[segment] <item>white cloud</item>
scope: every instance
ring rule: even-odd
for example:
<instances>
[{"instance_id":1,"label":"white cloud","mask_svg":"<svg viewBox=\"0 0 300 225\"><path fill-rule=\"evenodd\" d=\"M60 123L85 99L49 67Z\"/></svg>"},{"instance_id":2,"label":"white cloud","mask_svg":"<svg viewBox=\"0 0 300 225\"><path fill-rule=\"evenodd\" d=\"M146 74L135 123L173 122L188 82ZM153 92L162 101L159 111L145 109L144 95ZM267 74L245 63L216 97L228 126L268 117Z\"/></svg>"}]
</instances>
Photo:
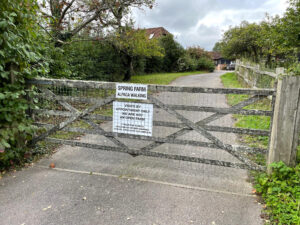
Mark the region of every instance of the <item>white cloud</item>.
<instances>
[{"instance_id":1,"label":"white cloud","mask_svg":"<svg viewBox=\"0 0 300 225\"><path fill-rule=\"evenodd\" d=\"M266 13L271 15L282 14L288 5L286 0L229 0L226 1L220 0L157 0L157 6L150 10L140 11L134 10L133 15L135 19L137 27L154 27L163 26L177 37L177 40L185 47L198 45L208 50L212 48L215 42L221 38L223 32L231 26L239 25L241 21L246 20L250 22L259 22L264 18Z\"/></svg>"}]
</instances>

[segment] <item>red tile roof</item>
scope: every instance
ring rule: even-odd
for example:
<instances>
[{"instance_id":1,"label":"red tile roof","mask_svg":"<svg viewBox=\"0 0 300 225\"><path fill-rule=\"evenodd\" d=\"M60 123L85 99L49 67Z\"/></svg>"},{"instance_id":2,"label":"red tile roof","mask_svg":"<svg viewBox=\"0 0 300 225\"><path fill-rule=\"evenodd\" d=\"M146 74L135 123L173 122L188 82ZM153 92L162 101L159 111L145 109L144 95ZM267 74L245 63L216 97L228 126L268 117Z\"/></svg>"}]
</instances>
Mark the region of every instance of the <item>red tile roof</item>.
<instances>
[{"instance_id":1,"label":"red tile roof","mask_svg":"<svg viewBox=\"0 0 300 225\"><path fill-rule=\"evenodd\" d=\"M165 28L161 27L156 27L158 28L151 28L145 29L146 33L149 38L151 37L152 38L158 38L164 35L170 34ZM152 37L150 36L153 35Z\"/></svg>"},{"instance_id":2,"label":"red tile roof","mask_svg":"<svg viewBox=\"0 0 300 225\"><path fill-rule=\"evenodd\" d=\"M209 52L209 53L211 56L213 60L217 60L218 59L223 58L220 52L216 52L212 51L213 52Z\"/></svg>"}]
</instances>

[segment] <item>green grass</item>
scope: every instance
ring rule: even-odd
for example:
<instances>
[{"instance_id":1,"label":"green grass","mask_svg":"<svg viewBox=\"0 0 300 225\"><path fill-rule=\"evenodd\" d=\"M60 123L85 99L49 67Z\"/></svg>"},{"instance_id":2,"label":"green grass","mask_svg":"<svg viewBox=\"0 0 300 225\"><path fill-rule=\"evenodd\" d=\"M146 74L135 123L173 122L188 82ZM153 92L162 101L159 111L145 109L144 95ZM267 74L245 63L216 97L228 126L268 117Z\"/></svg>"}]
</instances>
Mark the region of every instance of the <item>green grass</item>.
<instances>
[{"instance_id":1,"label":"green grass","mask_svg":"<svg viewBox=\"0 0 300 225\"><path fill-rule=\"evenodd\" d=\"M268 130L270 126L270 117L266 116L258 116L252 115L248 116L240 115L232 115L236 120L235 126L242 128L257 129ZM257 136L243 135L241 141L250 146L255 147L267 148L268 144L269 138L264 136ZM227 88L246 88L246 86L239 82L237 75L234 73L227 73L223 75L222 74L221 78L223 85ZM271 101L267 99L262 100L243 108L246 109L269 110L271 110ZM251 96L245 95L227 94L227 100L229 105L234 105L249 98Z\"/></svg>"},{"instance_id":2,"label":"green grass","mask_svg":"<svg viewBox=\"0 0 300 225\"><path fill-rule=\"evenodd\" d=\"M151 84L155 84L166 85L170 83L176 79L180 77L192 75L207 73L207 71L194 71L196 72L191 72L173 73L158 73L154 74L138 75L132 76L130 82L135 83Z\"/></svg>"}]
</instances>

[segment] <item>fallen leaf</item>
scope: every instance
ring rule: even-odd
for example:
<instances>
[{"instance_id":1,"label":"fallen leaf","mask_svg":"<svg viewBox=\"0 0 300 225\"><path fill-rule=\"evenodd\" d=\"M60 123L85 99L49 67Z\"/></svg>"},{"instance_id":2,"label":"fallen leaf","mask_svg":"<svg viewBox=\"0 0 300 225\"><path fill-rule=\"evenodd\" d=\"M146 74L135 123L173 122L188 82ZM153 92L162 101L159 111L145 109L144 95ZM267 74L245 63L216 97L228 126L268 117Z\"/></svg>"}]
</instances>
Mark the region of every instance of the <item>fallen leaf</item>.
<instances>
[{"instance_id":1,"label":"fallen leaf","mask_svg":"<svg viewBox=\"0 0 300 225\"><path fill-rule=\"evenodd\" d=\"M254 194L257 192L256 189L253 189L252 192Z\"/></svg>"},{"instance_id":2,"label":"fallen leaf","mask_svg":"<svg viewBox=\"0 0 300 225\"><path fill-rule=\"evenodd\" d=\"M51 168L55 168L55 164L53 163L52 163L48 166Z\"/></svg>"}]
</instances>

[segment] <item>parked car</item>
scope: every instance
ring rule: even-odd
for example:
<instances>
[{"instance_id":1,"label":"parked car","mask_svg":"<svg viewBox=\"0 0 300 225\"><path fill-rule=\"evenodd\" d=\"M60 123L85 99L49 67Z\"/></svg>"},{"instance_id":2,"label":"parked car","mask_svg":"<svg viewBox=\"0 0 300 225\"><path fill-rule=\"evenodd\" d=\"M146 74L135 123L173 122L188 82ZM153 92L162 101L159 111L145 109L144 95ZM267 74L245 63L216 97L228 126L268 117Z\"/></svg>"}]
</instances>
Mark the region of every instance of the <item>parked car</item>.
<instances>
[{"instance_id":1,"label":"parked car","mask_svg":"<svg viewBox=\"0 0 300 225\"><path fill-rule=\"evenodd\" d=\"M230 63L230 64L226 66L226 69L229 70L235 70L235 65L237 65L233 62Z\"/></svg>"}]
</instances>

